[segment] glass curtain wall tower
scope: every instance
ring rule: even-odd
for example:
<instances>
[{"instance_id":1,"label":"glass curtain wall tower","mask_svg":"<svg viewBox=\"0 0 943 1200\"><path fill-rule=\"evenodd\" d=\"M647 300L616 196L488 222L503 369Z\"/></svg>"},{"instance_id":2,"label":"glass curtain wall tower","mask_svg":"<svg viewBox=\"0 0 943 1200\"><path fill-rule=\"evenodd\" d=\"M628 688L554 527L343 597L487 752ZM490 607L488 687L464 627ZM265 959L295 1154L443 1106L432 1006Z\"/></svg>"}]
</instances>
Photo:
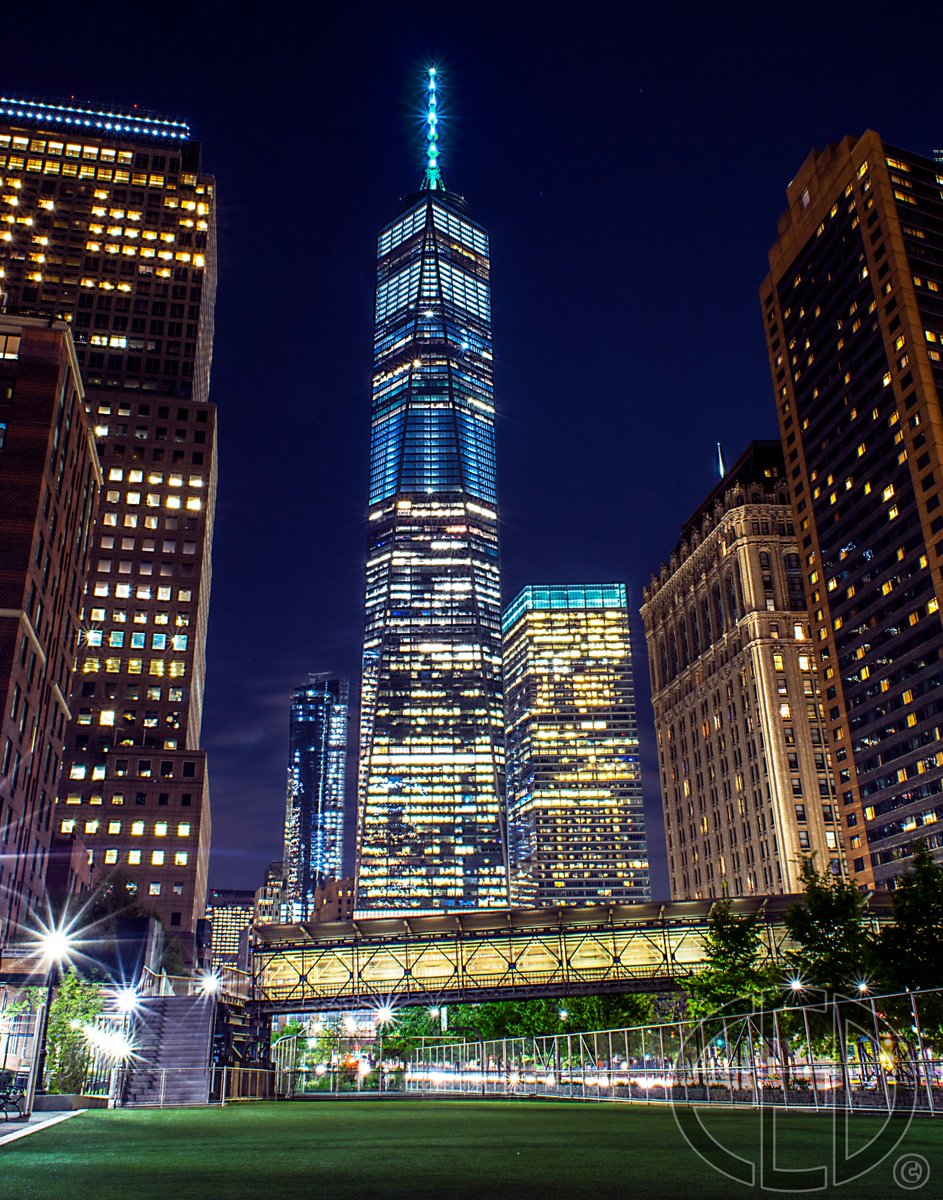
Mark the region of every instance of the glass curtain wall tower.
<instances>
[{"instance_id":1,"label":"glass curtain wall tower","mask_svg":"<svg viewBox=\"0 0 943 1200\"><path fill-rule=\"evenodd\" d=\"M332 678L327 674L310 675L308 684L292 691L289 736L289 770L285 825L285 899L290 920L308 920L315 905L315 890L329 879L342 877L349 685L346 679Z\"/></svg>"},{"instance_id":2,"label":"glass curtain wall tower","mask_svg":"<svg viewBox=\"0 0 943 1200\"><path fill-rule=\"evenodd\" d=\"M492 368L489 238L459 196L445 189L438 161L436 75L429 70L428 162L422 189L404 200L399 215L380 232L378 244L357 870L358 911L432 910L507 905L500 593Z\"/></svg>"},{"instance_id":3,"label":"glass curtain wall tower","mask_svg":"<svg viewBox=\"0 0 943 1200\"><path fill-rule=\"evenodd\" d=\"M522 906L644 902L651 899L635 705L629 614L625 585L617 583L597 585L526 586L504 613L505 682L507 699L508 800L513 901Z\"/></svg>"}]
</instances>

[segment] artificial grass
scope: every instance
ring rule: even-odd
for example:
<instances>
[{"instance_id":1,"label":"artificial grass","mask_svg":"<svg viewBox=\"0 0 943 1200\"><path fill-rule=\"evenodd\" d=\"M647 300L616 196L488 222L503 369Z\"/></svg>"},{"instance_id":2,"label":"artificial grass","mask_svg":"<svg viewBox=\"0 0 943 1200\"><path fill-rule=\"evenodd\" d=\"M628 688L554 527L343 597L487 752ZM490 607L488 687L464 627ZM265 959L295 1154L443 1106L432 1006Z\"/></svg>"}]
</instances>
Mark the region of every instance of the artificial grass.
<instances>
[{"instance_id":1,"label":"artificial grass","mask_svg":"<svg viewBox=\"0 0 943 1200\"><path fill-rule=\"evenodd\" d=\"M518 1200L620 1196L683 1199L762 1195L762 1189L737 1183L711 1169L686 1143L669 1109L630 1105L495 1101L431 1100L373 1101L339 1100L232 1105L224 1109L130 1110L89 1112L0 1149L0 1194L19 1200L135 1200L136 1196L169 1200L243 1200L322 1197L332 1200L486 1200L498 1196ZM814 1193L866 1200L899 1193L892 1170L902 1154L921 1154L930 1167L930 1195L943 1179L943 1122L917 1118L887 1160L851 1184ZM832 1125L830 1116L789 1113L777 1117L776 1159L787 1167L817 1166L831 1161ZM708 1128L726 1148L756 1163L760 1153L760 1117L752 1111L701 1111ZM873 1138L882 1120L859 1114L849 1124L856 1144Z\"/></svg>"}]
</instances>

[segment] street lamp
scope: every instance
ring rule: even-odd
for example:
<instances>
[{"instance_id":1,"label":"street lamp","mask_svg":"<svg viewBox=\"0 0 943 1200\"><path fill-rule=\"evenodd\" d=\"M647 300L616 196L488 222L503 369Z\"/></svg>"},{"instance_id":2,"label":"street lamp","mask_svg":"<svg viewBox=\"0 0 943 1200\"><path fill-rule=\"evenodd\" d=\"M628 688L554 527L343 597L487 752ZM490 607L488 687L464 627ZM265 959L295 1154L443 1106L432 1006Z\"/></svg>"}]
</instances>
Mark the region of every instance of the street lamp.
<instances>
[{"instance_id":1,"label":"street lamp","mask_svg":"<svg viewBox=\"0 0 943 1200\"><path fill-rule=\"evenodd\" d=\"M25 1105L27 1114L31 1114L37 1088L42 1088L46 1063L46 1043L48 1031L50 1009L55 985L64 965L68 963L77 946L77 940L67 926L60 924L42 929L35 943L45 975L46 996L41 1008Z\"/></svg>"}]
</instances>

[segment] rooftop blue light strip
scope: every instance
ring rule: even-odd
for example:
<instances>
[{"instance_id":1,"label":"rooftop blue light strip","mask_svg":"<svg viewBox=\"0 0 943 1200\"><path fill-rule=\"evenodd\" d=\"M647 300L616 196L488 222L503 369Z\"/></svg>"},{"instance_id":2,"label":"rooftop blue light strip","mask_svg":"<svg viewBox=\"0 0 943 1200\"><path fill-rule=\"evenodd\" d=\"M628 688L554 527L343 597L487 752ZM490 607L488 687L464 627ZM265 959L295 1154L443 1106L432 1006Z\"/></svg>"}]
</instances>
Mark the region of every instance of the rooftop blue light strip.
<instances>
[{"instance_id":1,"label":"rooftop blue light strip","mask_svg":"<svg viewBox=\"0 0 943 1200\"><path fill-rule=\"evenodd\" d=\"M189 125L184 122L83 108L74 106L19 100L7 97L0 97L0 115L32 120L45 120L66 126L157 137L180 139L187 139L190 135Z\"/></svg>"},{"instance_id":2,"label":"rooftop blue light strip","mask_svg":"<svg viewBox=\"0 0 943 1200\"><path fill-rule=\"evenodd\" d=\"M527 611L541 611L620 608L627 609L627 596L625 584L620 583L569 585L527 585L509 605L503 615L502 626L506 633Z\"/></svg>"}]
</instances>

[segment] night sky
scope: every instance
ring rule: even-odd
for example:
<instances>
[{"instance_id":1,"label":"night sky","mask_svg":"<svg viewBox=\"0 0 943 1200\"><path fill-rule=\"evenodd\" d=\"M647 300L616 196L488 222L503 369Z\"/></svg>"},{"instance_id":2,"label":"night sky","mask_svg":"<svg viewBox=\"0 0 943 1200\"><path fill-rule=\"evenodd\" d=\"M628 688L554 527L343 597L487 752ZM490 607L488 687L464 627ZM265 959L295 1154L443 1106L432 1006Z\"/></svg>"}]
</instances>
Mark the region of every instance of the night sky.
<instances>
[{"instance_id":1,"label":"night sky","mask_svg":"<svg viewBox=\"0 0 943 1200\"><path fill-rule=\"evenodd\" d=\"M715 442L722 441L729 464L753 437L776 436L776 419L757 294L789 181L812 149L873 127L893 143L927 154L942 143L939 5L910 5L904 21L859 22L853 6L796 5L746 16L751 7L608 4L326 4L295 12L284 6L129 6L60 4L4 13L3 94L138 107L189 121L218 184L219 282L212 396L219 408L219 482L204 735L212 785L214 886L256 887L269 860L281 856L289 691L312 671L331 670L359 682L376 233L422 178L421 77L431 60L440 68L443 176L491 233L503 584L507 601L526 583L625 580L637 611L643 586L678 541L680 526L714 484ZM636 620L636 677L655 898L668 897L647 663L641 619Z\"/></svg>"}]
</instances>

